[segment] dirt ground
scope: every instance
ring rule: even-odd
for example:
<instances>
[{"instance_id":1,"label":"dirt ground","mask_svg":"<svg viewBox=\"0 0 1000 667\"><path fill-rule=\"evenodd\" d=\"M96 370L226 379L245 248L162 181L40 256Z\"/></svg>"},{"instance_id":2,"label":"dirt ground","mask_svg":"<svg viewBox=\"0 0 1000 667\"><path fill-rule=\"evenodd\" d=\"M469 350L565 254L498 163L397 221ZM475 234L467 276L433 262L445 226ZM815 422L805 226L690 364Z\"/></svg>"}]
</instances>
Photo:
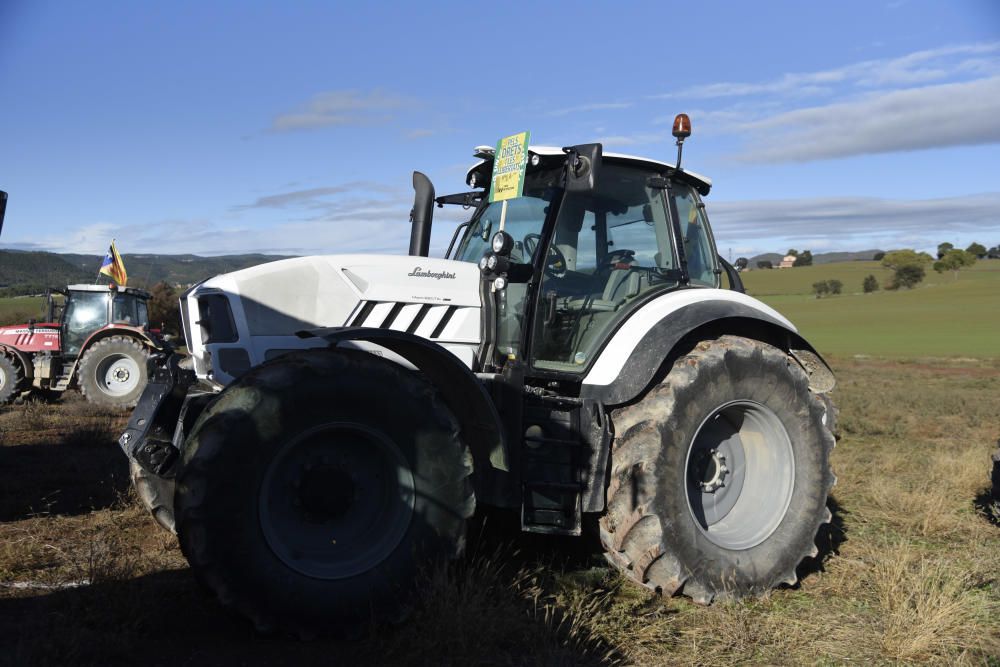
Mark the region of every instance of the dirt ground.
<instances>
[{"instance_id":1,"label":"dirt ground","mask_svg":"<svg viewBox=\"0 0 1000 667\"><path fill-rule=\"evenodd\" d=\"M897 663L1000 664L1000 511L986 494L989 454L1000 434L1000 366L994 363L934 361L917 363L841 360L836 363L842 436L833 461L840 480L833 493L834 523L819 536L820 556L801 565L802 582L758 600L698 607L683 599L661 600L627 583L607 568L594 538L549 540L516 533L516 517L496 513L476 519L469 555L450 569L427 578L409 621L357 641L303 641L257 635L245 620L228 615L196 583L174 539L147 516L130 491L125 461L115 442L128 414L97 410L72 393L53 403L36 402L0 408L0 665L155 665L376 664L515 665L760 663L764 664Z\"/></svg>"}]
</instances>

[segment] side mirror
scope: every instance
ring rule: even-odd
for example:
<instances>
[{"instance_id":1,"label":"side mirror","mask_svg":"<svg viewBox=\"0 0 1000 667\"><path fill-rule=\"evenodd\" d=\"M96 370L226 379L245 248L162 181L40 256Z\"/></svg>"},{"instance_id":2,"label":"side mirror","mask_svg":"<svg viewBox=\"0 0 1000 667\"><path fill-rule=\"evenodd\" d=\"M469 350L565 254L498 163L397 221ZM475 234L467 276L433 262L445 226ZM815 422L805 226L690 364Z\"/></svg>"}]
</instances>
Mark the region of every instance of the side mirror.
<instances>
[{"instance_id":1,"label":"side mirror","mask_svg":"<svg viewBox=\"0 0 1000 667\"><path fill-rule=\"evenodd\" d=\"M566 191L571 192L587 193L594 190L598 181L602 160L602 143L583 144L562 149L567 153L566 168Z\"/></svg>"}]
</instances>

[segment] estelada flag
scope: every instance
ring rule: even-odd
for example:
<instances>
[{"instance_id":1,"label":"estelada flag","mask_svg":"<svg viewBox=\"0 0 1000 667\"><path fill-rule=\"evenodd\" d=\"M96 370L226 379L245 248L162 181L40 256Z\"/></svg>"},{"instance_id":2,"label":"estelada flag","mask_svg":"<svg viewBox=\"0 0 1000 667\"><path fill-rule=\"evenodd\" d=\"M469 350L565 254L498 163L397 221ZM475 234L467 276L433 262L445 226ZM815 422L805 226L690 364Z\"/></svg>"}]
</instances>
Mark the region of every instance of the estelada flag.
<instances>
[{"instance_id":1,"label":"estelada flag","mask_svg":"<svg viewBox=\"0 0 1000 667\"><path fill-rule=\"evenodd\" d=\"M117 285L124 286L127 284L127 273L122 259L116 248L114 240L112 240L108 251L102 263L99 273L109 276Z\"/></svg>"}]
</instances>

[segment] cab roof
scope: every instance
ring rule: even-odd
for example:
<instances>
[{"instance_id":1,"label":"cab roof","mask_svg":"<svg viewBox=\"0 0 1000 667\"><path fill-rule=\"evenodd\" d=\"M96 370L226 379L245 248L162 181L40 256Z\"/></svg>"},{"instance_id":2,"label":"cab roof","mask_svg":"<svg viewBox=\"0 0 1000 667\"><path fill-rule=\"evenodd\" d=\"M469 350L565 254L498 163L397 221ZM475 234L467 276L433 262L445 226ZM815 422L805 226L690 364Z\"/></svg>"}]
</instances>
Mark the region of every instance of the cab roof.
<instances>
[{"instance_id":1,"label":"cab roof","mask_svg":"<svg viewBox=\"0 0 1000 667\"><path fill-rule=\"evenodd\" d=\"M712 186L711 179L695 172L682 169L676 171L674 165L658 160L636 156L611 152L604 152L601 158L614 162L625 163L661 172L672 171L683 180L688 182L696 188L703 196L708 194ZM467 170L466 181L468 184L472 175L484 165L492 161L494 147L485 145L474 148L474 155L482 159ZM560 157L566 154L562 148L549 146L537 146L531 145L528 150L529 154L535 154L545 158Z\"/></svg>"},{"instance_id":2,"label":"cab roof","mask_svg":"<svg viewBox=\"0 0 1000 667\"><path fill-rule=\"evenodd\" d=\"M141 289L130 287L125 287L116 285L112 286L105 284L77 284L67 286L67 291L102 292L106 293L113 291L120 293L129 294L140 298L147 299L151 297L150 293Z\"/></svg>"}]
</instances>

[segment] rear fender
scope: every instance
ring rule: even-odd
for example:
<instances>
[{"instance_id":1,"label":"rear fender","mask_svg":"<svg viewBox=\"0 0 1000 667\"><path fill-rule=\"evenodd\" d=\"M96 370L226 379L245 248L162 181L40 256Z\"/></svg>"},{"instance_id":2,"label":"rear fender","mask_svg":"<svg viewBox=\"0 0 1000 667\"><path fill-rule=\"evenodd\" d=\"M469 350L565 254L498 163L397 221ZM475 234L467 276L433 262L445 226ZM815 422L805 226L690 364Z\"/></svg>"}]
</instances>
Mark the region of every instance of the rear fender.
<instances>
[{"instance_id":1,"label":"rear fender","mask_svg":"<svg viewBox=\"0 0 1000 667\"><path fill-rule=\"evenodd\" d=\"M367 328L348 328L319 329L299 332L301 338L316 337L324 339L333 347L345 342L362 341L373 343L402 357L414 366L436 387L459 422L466 442L471 447L477 480L477 492L488 487L487 480L494 477L490 470L510 472L508 447L504 437L502 423L491 398L483 384L456 356L439 345L414 335L398 331Z\"/></svg>"},{"instance_id":2,"label":"rear fender","mask_svg":"<svg viewBox=\"0 0 1000 667\"><path fill-rule=\"evenodd\" d=\"M608 406L625 404L640 396L666 373L674 359L699 341L726 335L733 335L756 339L782 349L798 362L809 376L811 389L817 393L829 392L835 385L835 377L829 366L787 319L756 299L734 292L718 290L691 290L672 299L664 298L656 310L651 309L640 318L629 318L613 336L584 380L581 389L581 397L599 400ZM655 301L646 307L656 307Z\"/></svg>"}]
</instances>

